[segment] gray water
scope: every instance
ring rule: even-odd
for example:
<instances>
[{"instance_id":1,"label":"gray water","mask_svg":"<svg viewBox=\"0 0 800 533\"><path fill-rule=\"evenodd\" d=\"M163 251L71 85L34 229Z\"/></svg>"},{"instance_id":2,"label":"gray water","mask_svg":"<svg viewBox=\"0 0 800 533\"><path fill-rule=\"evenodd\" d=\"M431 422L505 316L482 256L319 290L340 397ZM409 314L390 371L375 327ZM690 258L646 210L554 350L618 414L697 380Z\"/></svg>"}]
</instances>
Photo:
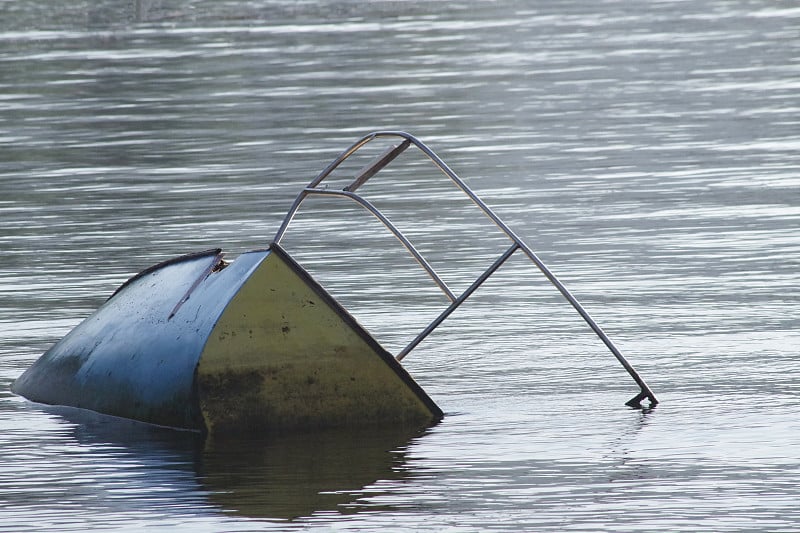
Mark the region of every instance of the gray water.
<instances>
[{"instance_id":1,"label":"gray water","mask_svg":"<svg viewBox=\"0 0 800 533\"><path fill-rule=\"evenodd\" d=\"M0 2L0 488L0 531L130 530L221 531L295 530L800 531L800 383L797 359L800 340L800 9L793 1L489 2L162 1L38 2ZM373 129L409 130L431 146L531 246L577 297L649 383L662 403L641 411L623 406L639 390L610 353L535 267L518 254L402 363L447 414L440 423L422 432L330 433L205 443L196 436L36 405L10 393L11 382L136 271L179 254L220 246L229 257L268 244L297 192L346 146ZM301 212L284 244L389 350L400 350L444 305L434 286L370 217L338 202L317 202ZM464 289L507 243L421 160L409 153L363 188L411 236L453 288Z\"/></svg>"}]
</instances>

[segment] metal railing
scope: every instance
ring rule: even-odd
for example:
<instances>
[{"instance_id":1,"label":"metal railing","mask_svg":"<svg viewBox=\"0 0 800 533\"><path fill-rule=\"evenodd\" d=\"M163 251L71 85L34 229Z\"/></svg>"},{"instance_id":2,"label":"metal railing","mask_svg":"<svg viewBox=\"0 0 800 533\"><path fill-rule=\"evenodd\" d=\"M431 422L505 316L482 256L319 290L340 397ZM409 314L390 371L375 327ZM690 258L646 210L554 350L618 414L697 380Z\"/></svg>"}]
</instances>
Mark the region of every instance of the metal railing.
<instances>
[{"instance_id":1,"label":"metal railing","mask_svg":"<svg viewBox=\"0 0 800 533\"><path fill-rule=\"evenodd\" d=\"M574 296L526 243L517 235L476 195L456 173L428 147L415 137L405 132L389 131L378 131L366 135L343 152L299 193L274 237L274 242L280 242L303 201L311 195L344 197L357 203L378 219L400 242L435 282L450 301L448 307L395 356L400 361L437 327L518 250L522 251L538 268L576 310L622 365L640 388L640 392L625 404L634 407L640 407L643 400L648 399L651 407L659 402L648 385ZM428 157L512 242L511 246L460 295L455 294L422 255L394 224L371 203L356 193L362 185L412 145ZM347 159L368 143L379 138L396 138L401 142L389 148L359 172L350 184L339 190L319 187L326 178Z\"/></svg>"}]
</instances>

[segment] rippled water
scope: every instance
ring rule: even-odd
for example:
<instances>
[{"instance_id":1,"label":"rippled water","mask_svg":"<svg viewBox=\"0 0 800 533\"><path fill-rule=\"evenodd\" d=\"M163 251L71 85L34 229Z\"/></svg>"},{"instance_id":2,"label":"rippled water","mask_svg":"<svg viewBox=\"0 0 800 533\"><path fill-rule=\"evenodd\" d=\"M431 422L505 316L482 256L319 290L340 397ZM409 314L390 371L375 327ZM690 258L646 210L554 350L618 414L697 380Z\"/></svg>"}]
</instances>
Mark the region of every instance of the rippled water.
<instances>
[{"instance_id":1,"label":"rippled water","mask_svg":"<svg viewBox=\"0 0 800 533\"><path fill-rule=\"evenodd\" d=\"M146 0L139 2L3 3L0 10L0 238L4 261L0 282L0 527L6 531L170 528L176 530L338 529L664 531L796 530L800 521L800 388L796 365L800 334L800 98L800 9L789 1L533 2L225 2ZM409 130L429 144L529 243L572 290L654 389L662 404L644 412L623 407L637 387L571 308L523 257L515 257L403 363L447 414L442 422L422 433L329 433L204 443L195 436L31 404L9 392L11 381L131 275L153 263L190 251L222 246L229 256L268 244L297 191L346 146L373 129ZM429 281L368 216L334 202L318 202L301 213L284 243L392 352L401 349L444 305ZM449 283L463 290L505 245L483 218L447 191L425 164L407 154L363 189L419 244Z\"/></svg>"}]
</instances>

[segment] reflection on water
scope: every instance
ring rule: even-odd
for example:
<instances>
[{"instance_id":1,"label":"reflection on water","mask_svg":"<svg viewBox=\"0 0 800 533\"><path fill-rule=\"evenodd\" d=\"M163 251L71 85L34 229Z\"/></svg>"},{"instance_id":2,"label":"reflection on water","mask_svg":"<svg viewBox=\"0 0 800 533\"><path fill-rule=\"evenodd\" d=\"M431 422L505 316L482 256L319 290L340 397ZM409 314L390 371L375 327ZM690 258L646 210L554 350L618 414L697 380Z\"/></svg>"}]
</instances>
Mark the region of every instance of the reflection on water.
<instances>
[{"instance_id":1,"label":"reflection on water","mask_svg":"<svg viewBox=\"0 0 800 533\"><path fill-rule=\"evenodd\" d=\"M408 473L405 463L405 450L413 438L422 434L420 430L373 428L360 430L316 432L311 434L287 434L258 441L229 439L207 442L200 459L197 477L208 492L210 502L228 512L236 512L245 516L290 519L310 516L319 511L334 511L353 513L364 509L375 510L379 508L357 502L369 486L379 481L401 481ZM380 493L373 490L369 492L373 496Z\"/></svg>"},{"instance_id":2,"label":"reflection on water","mask_svg":"<svg viewBox=\"0 0 800 533\"><path fill-rule=\"evenodd\" d=\"M370 428L277 434L260 437L223 436L207 438L197 433L167 429L72 408L44 407L69 428L60 436L61 446L76 447L84 456L79 460L89 468L85 473L76 472L75 482L83 476L94 476L105 485L109 496L118 493L110 480L105 480L102 471L89 467L96 462L112 462L126 471L124 491L134 491L144 494L156 505L195 505L245 517L280 520L291 520L329 511L351 514L364 510L390 509L360 500L367 492L371 497L380 496L380 490L371 487L377 482L400 482L410 474L405 455L407 447L426 432L426 428ZM115 510L112 497L109 501L94 501L95 512L110 512ZM28 508L51 504L59 505L57 500L49 501L46 493L40 493L41 502L24 502Z\"/></svg>"}]
</instances>

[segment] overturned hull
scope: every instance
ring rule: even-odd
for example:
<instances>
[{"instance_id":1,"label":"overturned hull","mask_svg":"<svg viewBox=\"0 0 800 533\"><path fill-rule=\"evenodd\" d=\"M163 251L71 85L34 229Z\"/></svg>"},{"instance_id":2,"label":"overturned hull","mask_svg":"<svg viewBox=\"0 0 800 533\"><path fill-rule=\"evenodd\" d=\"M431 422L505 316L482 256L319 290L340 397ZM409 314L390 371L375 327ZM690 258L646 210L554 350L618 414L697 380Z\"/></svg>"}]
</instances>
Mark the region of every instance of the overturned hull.
<instances>
[{"instance_id":1,"label":"overturned hull","mask_svg":"<svg viewBox=\"0 0 800 533\"><path fill-rule=\"evenodd\" d=\"M213 432L256 432L280 429L389 424L425 424L442 416L442 412L393 357L276 243L267 250L244 253L230 264L224 262L219 249L188 255L155 266L130 279L101 307L43 355L12 385L12 391L38 403L73 406L170 427Z\"/></svg>"},{"instance_id":2,"label":"overturned hull","mask_svg":"<svg viewBox=\"0 0 800 533\"><path fill-rule=\"evenodd\" d=\"M188 255L155 266L130 279L100 308L42 356L11 386L14 392L41 403L72 406L160 425L215 433L272 431L276 429L382 425L425 425L443 416L441 411L399 363L517 252L527 257L574 308L630 375L640 391L625 404L638 409L646 399L653 408L658 402L652 390L575 297L533 251L434 152L410 134L400 132L372 132L346 149L297 195L268 249L244 253L231 264L224 262L219 249ZM449 304L393 358L279 245L304 200L313 196L354 202L376 218L405 248L441 290ZM453 291L414 245L376 206L356 191L413 145L509 239L509 247L460 294ZM352 180L342 183L336 169L364 146L379 139L396 141L357 173Z\"/></svg>"}]
</instances>

